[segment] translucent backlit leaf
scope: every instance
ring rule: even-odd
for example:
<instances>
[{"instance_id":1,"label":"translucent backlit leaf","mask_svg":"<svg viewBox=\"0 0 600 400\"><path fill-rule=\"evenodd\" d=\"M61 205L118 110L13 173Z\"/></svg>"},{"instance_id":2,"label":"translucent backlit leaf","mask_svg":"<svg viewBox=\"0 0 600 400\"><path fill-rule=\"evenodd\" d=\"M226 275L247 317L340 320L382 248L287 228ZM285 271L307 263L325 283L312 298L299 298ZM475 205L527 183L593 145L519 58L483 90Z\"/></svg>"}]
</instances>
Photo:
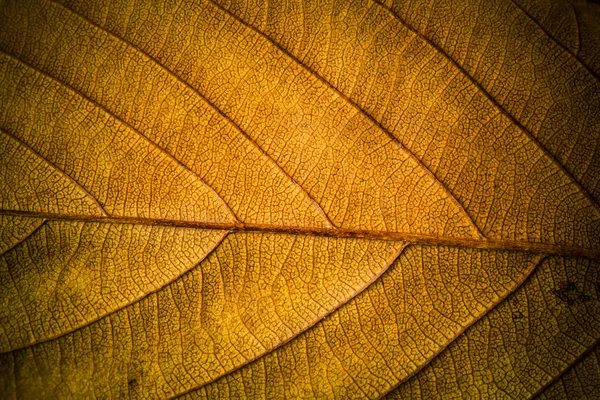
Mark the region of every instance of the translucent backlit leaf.
<instances>
[{"instance_id":1,"label":"translucent backlit leaf","mask_svg":"<svg viewBox=\"0 0 600 400\"><path fill-rule=\"evenodd\" d=\"M210 0L204 1L102 0L0 0L0 398L381 398L593 397L598 387L600 215L600 5L584 0L442 0L433 2L381 0Z\"/></svg>"}]
</instances>

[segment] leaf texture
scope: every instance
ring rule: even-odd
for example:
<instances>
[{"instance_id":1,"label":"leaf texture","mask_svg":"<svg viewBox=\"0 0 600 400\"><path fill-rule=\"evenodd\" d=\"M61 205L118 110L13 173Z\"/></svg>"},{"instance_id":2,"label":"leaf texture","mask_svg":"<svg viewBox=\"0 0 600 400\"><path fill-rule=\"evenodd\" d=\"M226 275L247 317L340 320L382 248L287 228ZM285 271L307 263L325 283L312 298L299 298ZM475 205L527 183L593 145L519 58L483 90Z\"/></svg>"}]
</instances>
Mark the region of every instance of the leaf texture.
<instances>
[{"instance_id":1,"label":"leaf texture","mask_svg":"<svg viewBox=\"0 0 600 400\"><path fill-rule=\"evenodd\" d=\"M237 233L230 235L206 260L172 283L126 307L117 304L120 296L109 303L111 297L101 294L112 311L104 317L75 330L71 324L53 339L0 355L4 377L21 376L21 370L31 371L23 379L11 383L13 391L26 396L68 396L71 387L77 387L78 397L124 396L130 391L143 397L167 397L184 391L192 385L202 384L253 359L311 325L378 277L403 246L402 242L286 236L258 233ZM59 309L62 298L72 299L79 293L70 293L68 288L57 291L52 303ZM112 274L120 273L125 287L134 286L127 280L130 270L126 269ZM78 282L90 297L100 297ZM85 299L80 299L79 308L85 312ZM32 313L22 312L25 316L40 313L39 306ZM129 277L139 286L140 277ZM82 271L73 268L75 276ZM62 359L61 363L55 363L55 357ZM172 254L173 259L179 259L179 254ZM69 348L69 355L62 352Z\"/></svg>"},{"instance_id":2,"label":"leaf texture","mask_svg":"<svg viewBox=\"0 0 600 400\"><path fill-rule=\"evenodd\" d=\"M4 352L64 334L118 309L163 286L181 275L198 263L223 239L225 232L217 230L194 230L183 228L157 227L139 225L105 224L58 221L49 221L29 237L26 243L3 256L0 262L0 274L2 278L5 304L1 312L2 327L10 343L2 342L0 351Z\"/></svg>"},{"instance_id":3,"label":"leaf texture","mask_svg":"<svg viewBox=\"0 0 600 400\"><path fill-rule=\"evenodd\" d=\"M593 351L587 355L570 370L561 377L544 391L540 394L540 398L545 399L559 399L571 396L583 399L592 399L596 397L600 386L599 373L600 367L598 361L598 347L597 344Z\"/></svg>"},{"instance_id":4,"label":"leaf texture","mask_svg":"<svg viewBox=\"0 0 600 400\"><path fill-rule=\"evenodd\" d=\"M0 254L5 254L20 243L25 240L37 229L44 223L43 219L14 216L0 215Z\"/></svg>"},{"instance_id":5,"label":"leaf texture","mask_svg":"<svg viewBox=\"0 0 600 400\"><path fill-rule=\"evenodd\" d=\"M384 394L398 381L411 374L482 315L486 310L499 302L527 276L540 260L534 256L521 253L489 252L415 246L407 249L385 276L335 313L306 333L269 355L197 392L191 393L190 397L281 398L288 396L298 398L375 398Z\"/></svg>"},{"instance_id":6,"label":"leaf texture","mask_svg":"<svg viewBox=\"0 0 600 400\"><path fill-rule=\"evenodd\" d=\"M0 398L531 398L594 397L598 384L600 215L600 5L581 0L339 1L182 0L177 2L141 0L0 0Z\"/></svg>"},{"instance_id":7,"label":"leaf texture","mask_svg":"<svg viewBox=\"0 0 600 400\"><path fill-rule=\"evenodd\" d=\"M464 396L475 398L503 397L526 398L540 392L571 364L576 362L597 341L600 324L598 317L598 294L591 283L598 280L598 263L552 257L546 260L529 280L506 301L490 312L451 345L420 373L390 394L387 398L454 398Z\"/></svg>"}]
</instances>

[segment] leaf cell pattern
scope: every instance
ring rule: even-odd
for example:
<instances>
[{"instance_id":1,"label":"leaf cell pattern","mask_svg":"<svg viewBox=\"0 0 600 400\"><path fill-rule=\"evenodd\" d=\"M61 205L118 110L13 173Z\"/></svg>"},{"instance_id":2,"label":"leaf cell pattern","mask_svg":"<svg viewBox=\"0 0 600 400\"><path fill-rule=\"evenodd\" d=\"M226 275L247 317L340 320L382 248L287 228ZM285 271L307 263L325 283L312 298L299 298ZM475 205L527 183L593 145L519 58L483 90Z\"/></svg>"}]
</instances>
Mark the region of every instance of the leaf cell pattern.
<instances>
[{"instance_id":1,"label":"leaf cell pattern","mask_svg":"<svg viewBox=\"0 0 600 400\"><path fill-rule=\"evenodd\" d=\"M582 0L443 0L434 2L382 0L220 0L194 1L107 0L3 0L0 9L0 395L4 398L534 398L594 398L599 386L598 343L600 332L600 5Z\"/></svg>"}]
</instances>

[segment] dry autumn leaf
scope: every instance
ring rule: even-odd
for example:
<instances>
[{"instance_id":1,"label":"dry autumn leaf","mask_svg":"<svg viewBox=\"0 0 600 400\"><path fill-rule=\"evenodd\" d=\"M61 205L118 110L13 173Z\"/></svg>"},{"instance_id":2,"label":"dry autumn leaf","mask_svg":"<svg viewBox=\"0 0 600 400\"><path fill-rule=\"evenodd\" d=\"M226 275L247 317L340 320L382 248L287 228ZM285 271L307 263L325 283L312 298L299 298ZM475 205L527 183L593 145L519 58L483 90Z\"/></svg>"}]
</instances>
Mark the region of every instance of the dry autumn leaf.
<instances>
[{"instance_id":1,"label":"dry autumn leaf","mask_svg":"<svg viewBox=\"0 0 600 400\"><path fill-rule=\"evenodd\" d=\"M595 398L600 392L600 17L600 5L580 0L298 1L0 0L0 398L491 398Z\"/></svg>"}]
</instances>

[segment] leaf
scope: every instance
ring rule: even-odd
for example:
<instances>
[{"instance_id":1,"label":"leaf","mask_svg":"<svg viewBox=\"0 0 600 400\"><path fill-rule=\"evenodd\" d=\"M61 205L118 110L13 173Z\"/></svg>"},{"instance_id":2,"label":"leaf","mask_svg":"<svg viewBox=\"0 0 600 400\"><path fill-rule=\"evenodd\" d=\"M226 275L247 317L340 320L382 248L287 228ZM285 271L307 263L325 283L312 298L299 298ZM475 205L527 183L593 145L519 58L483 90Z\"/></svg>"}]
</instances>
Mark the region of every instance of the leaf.
<instances>
[{"instance_id":1,"label":"leaf","mask_svg":"<svg viewBox=\"0 0 600 400\"><path fill-rule=\"evenodd\" d=\"M4 254L6 253L21 242L27 239L31 232L38 228L43 224L44 220L40 219L15 216L0 215L0 254Z\"/></svg>"},{"instance_id":2,"label":"leaf","mask_svg":"<svg viewBox=\"0 0 600 400\"><path fill-rule=\"evenodd\" d=\"M546 399L559 398L564 398L569 395L576 396L583 399L593 399L596 395L600 386L598 380L598 376L597 372L599 368L598 363L598 346L596 345L590 353L585 355L583 359L577 363L558 380L541 393L540 398Z\"/></svg>"},{"instance_id":3,"label":"leaf","mask_svg":"<svg viewBox=\"0 0 600 400\"><path fill-rule=\"evenodd\" d=\"M467 396L495 397L508 392L514 397L525 398L540 393L565 371L568 366L577 362L579 357L595 346L600 330L597 295L591 282L598 281L598 263L585 260L577 260L552 257L544 261L533 276L517 291L511 294L508 300L491 311L418 374L390 394L389 398L406 398L438 396L448 398L463 393ZM559 292L569 296L574 301L567 301Z\"/></svg>"},{"instance_id":4,"label":"leaf","mask_svg":"<svg viewBox=\"0 0 600 400\"><path fill-rule=\"evenodd\" d=\"M118 1L105 4L86 0L5 2L0 9L0 392L2 398L185 397L314 398L576 397L593 394L599 372L596 356L600 334L597 272L600 260L600 100L598 4L536 0L405 2L365 0L354 2L190 2Z\"/></svg>"},{"instance_id":5,"label":"leaf","mask_svg":"<svg viewBox=\"0 0 600 400\"><path fill-rule=\"evenodd\" d=\"M539 262L539 257L523 253L493 252L465 249L425 247L414 246L407 249L379 281L309 331L250 365L203 388L201 393L193 392L191 397L256 397L279 398L288 395L295 398L327 397L358 398L378 397L390 382L399 382L417 367L426 363L443 347L490 308L500 302L506 295L523 281Z\"/></svg>"}]
</instances>

